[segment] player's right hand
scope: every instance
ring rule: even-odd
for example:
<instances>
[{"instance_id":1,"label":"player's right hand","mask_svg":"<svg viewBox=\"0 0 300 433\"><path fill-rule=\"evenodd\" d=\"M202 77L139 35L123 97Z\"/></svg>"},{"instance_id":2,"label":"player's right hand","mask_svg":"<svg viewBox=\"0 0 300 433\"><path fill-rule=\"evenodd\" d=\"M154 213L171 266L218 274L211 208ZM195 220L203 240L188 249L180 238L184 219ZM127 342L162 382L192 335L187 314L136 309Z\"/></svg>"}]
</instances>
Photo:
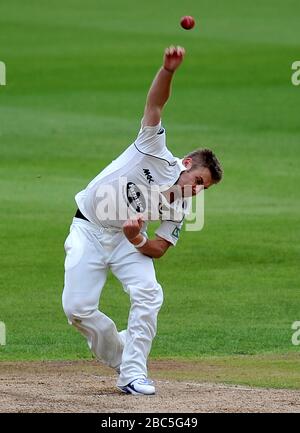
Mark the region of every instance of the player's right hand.
<instances>
[{"instance_id":1,"label":"player's right hand","mask_svg":"<svg viewBox=\"0 0 300 433\"><path fill-rule=\"evenodd\" d=\"M130 219L126 221L123 225L123 231L128 240L130 241L137 237L140 232L141 229L144 222L143 218L141 215L137 215L136 219Z\"/></svg>"},{"instance_id":2,"label":"player's right hand","mask_svg":"<svg viewBox=\"0 0 300 433\"><path fill-rule=\"evenodd\" d=\"M171 46L165 49L163 66L168 70L173 71L174 71L179 67L183 60L185 54L185 50L183 47L179 46L175 47L176 46Z\"/></svg>"}]
</instances>

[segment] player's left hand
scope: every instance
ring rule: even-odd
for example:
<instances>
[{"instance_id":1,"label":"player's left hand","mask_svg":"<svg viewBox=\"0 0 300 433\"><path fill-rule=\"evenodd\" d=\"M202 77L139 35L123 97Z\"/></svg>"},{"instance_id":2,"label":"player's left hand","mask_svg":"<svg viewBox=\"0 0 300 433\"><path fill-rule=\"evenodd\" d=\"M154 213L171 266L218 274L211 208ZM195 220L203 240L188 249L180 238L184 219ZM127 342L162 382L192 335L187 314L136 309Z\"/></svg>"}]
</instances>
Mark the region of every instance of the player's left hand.
<instances>
[{"instance_id":1,"label":"player's left hand","mask_svg":"<svg viewBox=\"0 0 300 433\"><path fill-rule=\"evenodd\" d=\"M141 229L144 222L143 218L141 215L137 215L136 219L130 219L126 221L123 225L123 231L125 235L129 241L133 240L139 234Z\"/></svg>"}]
</instances>

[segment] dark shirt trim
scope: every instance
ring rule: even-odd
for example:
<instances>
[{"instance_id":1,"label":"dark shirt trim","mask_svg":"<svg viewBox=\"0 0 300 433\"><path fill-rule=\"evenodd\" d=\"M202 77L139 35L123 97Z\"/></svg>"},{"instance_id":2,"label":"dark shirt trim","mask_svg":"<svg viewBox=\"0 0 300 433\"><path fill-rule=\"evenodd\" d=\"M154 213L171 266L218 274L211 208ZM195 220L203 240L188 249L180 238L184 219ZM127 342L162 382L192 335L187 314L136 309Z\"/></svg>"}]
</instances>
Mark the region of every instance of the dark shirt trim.
<instances>
[{"instance_id":1,"label":"dark shirt trim","mask_svg":"<svg viewBox=\"0 0 300 433\"><path fill-rule=\"evenodd\" d=\"M139 152L147 156L151 156L151 157L159 159L168 163L170 165L168 166L173 166L175 167L177 163L177 161L176 161L173 163L171 163L167 160L163 158L155 156L155 155L150 154L143 152L137 147L136 143L134 143L134 145L138 152Z\"/></svg>"}]
</instances>

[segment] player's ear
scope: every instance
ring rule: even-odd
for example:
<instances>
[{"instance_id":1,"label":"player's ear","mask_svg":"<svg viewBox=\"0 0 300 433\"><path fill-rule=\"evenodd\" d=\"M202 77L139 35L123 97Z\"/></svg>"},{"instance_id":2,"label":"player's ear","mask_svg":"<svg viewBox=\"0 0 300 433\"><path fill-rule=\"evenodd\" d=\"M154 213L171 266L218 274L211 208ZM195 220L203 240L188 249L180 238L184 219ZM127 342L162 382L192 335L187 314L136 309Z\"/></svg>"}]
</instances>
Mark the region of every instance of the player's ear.
<instances>
[{"instance_id":1,"label":"player's ear","mask_svg":"<svg viewBox=\"0 0 300 433\"><path fill-rule=\"evenodd\" d=\"M192 165L192 158L188 157L187 157L185 158L184 158L182 162L183 162L183 164L186 168L187 170L191 169Z\"/></svg>"}]
</instances>

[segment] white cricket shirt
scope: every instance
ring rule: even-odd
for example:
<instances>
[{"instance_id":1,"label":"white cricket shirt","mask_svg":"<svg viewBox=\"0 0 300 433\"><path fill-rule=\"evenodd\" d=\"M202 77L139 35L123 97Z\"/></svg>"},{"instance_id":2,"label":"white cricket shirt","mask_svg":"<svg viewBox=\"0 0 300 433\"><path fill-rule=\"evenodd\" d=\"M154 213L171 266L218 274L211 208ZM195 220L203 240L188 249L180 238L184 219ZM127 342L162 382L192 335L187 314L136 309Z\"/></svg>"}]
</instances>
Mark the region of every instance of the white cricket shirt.
<instances>
[{"instance_id":1,"label":"white cricket shirt","mask_svg":"<svg viewBox=\"0 0 300 433\"><path fill-rule=\"evenodd\" d=\"M76 195L75 199L79 209L88 220L96 224L109 228L121 229L124 222L130 217L137 213L142 213L146 221L160 220L161 224L155 233L175 245L178 239L179 233L183 223L183 219L189 205L188 200L176 200L171 206L162 193L174 185L185 168L180 159L173 156L166 146L166 133L160 122L157 126L144 126L141 122L141 127L136 140L118 158L114 160L89 183L87 187ZM147 223L142 230L146 231Z\"/></svg>"}]
</instances>

